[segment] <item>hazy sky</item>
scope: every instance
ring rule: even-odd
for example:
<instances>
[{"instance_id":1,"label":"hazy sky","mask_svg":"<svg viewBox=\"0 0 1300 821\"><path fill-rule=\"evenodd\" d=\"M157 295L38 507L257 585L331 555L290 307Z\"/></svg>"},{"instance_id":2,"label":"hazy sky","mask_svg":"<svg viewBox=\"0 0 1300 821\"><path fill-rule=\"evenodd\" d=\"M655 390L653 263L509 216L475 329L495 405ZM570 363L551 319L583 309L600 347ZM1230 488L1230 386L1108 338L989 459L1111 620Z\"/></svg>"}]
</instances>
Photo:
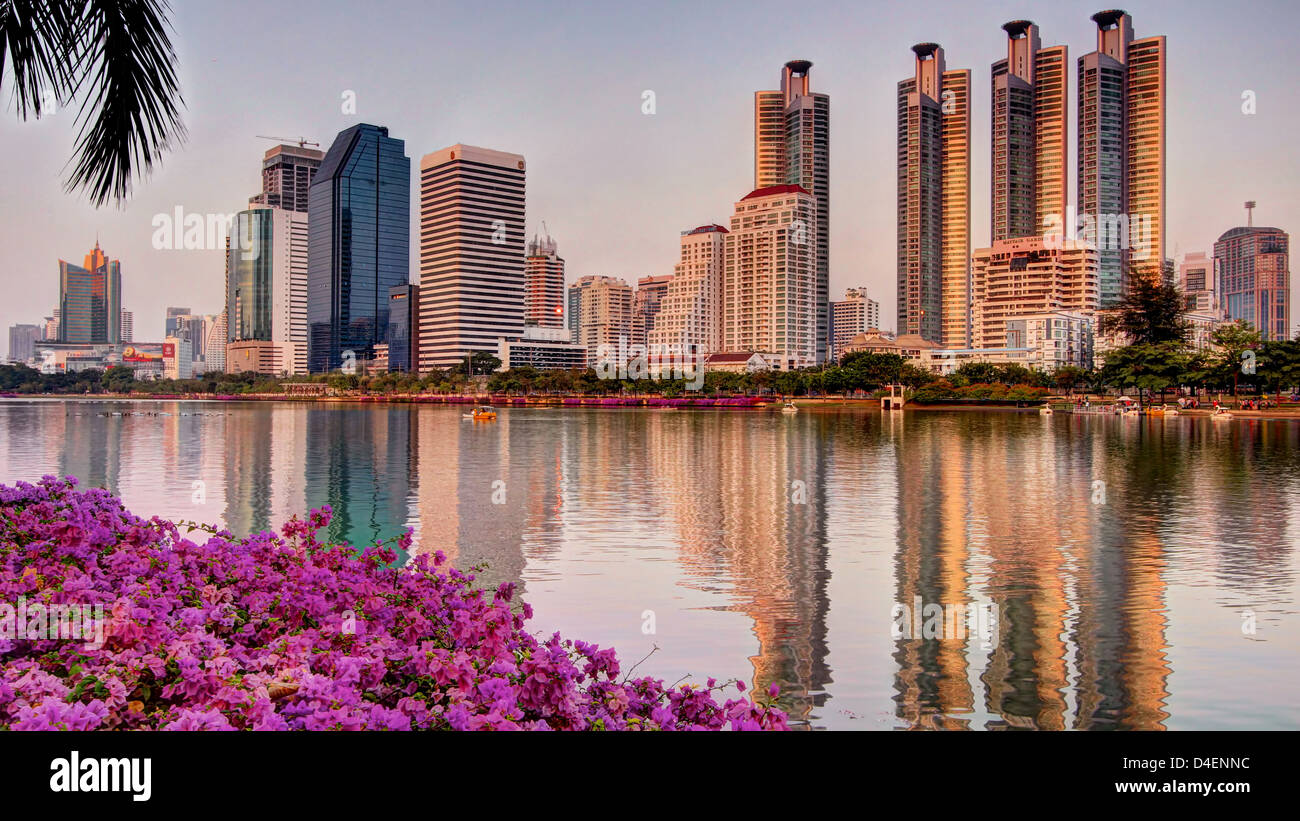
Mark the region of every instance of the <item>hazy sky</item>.
<instances>
[{"instance_id":1,"label":"hazy sky","mask_svg":"<svg viewBox=\"0 0 1300 821\"><path fill-rule=\"evenodd\" d=\"M883 325L895 324L895 85L912 72L911 44L932 40L944 46L949 68L973 69L973 248L989 244L989 64L1005 55L1004 21L1027 17L1040 25L1043 46L1065 43L1071 50L1071 168L1076 128L1074 60L1095 48L1094 2L752 2L626 3L241 2L199 3L178 0L173 16L189 139L137 188L127 207L95 209L60 185L74 144L74 109L25 124L17 120L7 84L0 126L0 173L5 192L0 207L1 326L41 320L58 301L57 259L79 262L98 236L105 251L122 262L124 308L134 312L136 341L160 341L167 305L217 314L224 298L223 252L152 249L153 217L164 212L231 213L260 189L260 156L274 144L255 135L313 139L327 148L337 132L360 121L383 125L404 142L415 175L423 154L460 142L526 155L529 233L546 221L570 276L605 274L628 278L672 272L681 230L729 219L734 202L751 189L753 91L776 87L786 59L811 59L813 89L831 94L831 297L863 284L881 304ZM1169 43L1167 256L1211 248L1220 233L1244 222L1243 200L1258 200L1255 223L1300 232L1296 140L1299 129L1300 8L1293 2L1170 2L1127 3L1137 37L1165 34ZM411 273L418 280L417 210L413 195ZM657 113L642 114L642 91L655 91ZM1293 277L1293 323L1300 322L1299 277ZM1256 114L1241 113L1244 90L1255 92ZM346 91L355 92L356 115L341 112Z\"/></svg>"}]
</instances>

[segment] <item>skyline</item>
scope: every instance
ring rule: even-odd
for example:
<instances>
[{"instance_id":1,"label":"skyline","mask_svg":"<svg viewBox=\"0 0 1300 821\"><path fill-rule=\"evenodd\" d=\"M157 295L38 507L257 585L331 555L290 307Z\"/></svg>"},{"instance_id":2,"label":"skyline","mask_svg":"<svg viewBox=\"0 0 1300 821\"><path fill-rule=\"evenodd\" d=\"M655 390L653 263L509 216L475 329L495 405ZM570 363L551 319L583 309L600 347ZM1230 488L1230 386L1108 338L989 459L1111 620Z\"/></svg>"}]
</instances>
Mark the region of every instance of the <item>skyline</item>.
<instances>
[{"instance_id":1,"label":"skyline","mask_svg":"<svg viewBox=\"0 0 1300 821\"><path fill-rule=\"evenodd\" d=\"M613 8L585 15L582 28L564 24L571 17L522 8L511 31L493 33L502 9L446 24L466 37L423 62L456 67L459 95L429 96L430 106L411 106L409 93L437 82L402 79L385 88L386 71L360 58L382 53L409 70L405 31L387 33L392 49L367 39L375 22L340 20L334 9L315 7L301 36L312 39L347 23L355 29L358 59L336 53L304 54L299 73L277 75L256 44L269 33L246 32L250 48L235 61L214 55L211 43L238 41L220 34L234 17L205 20L206 9L177 9L175 27L190 139L148 180L140 181L126 209L93 209L81 198L64 194L58 177L74 139L71 111L25 125L5 117L0 133L11 148L0 167L24 199L9 198L0 214L19 243L4 243L0 260L13 279L37 286L14 294L0 312L2 325L38 322L57 301L56 260L82 252L86 235L98 231L105 252L124 264L122 307L136 314L136 340L160 340L165 306L182 304L216 314L223 299L223 251L154 251L150 244L155 213L236 213L259 187L260 157L272 144L253 135L305 136L327 147L337 132L362 122L386 126L413 159L458 141L523 154L531 168L525 236L538 232L543 220L564 252L570 282L589 273L635 279L672 273L682 230L722 221L753 180L753 92L773 86L786 60L811 60L815 91L832 96L836 118L832 152L830 298L864 283L888 324L894 315L894 85L908 70L913 42L939 42L953 67L972 67L972 246L989 233L989 97L988 65L1005 53L1007 20L1033 19L1047 43L1068 45L1072 60L1092 48L1094 4L1006 4L979 10L956 6L934 19L889 25L902 15L824 3L802 20L783 20L778 32L752 6L717 38L715 6L691 12L692 27L676 26L682 16L671 11L620 29L634 13ZM1284 52L1282 22L1300 15L1275 3L1243 9L1231 29L1216 29L1209 4L1125 4L1140 34L1163 33L1169 42L1168 255L1177 261L1186 251L1210 251L1221 233L1245 223L1241 201L1260 201L1254 223L1294 231L1300 208L1286 184L1296 180L1294 157L1283 142L1298 118L1270 53ZM636 61L614 40L574 53L574 41L595 40L615 29L649 34L635 44ZM489 36L497 37L499 61L486 70L452 55L475 52ZM513 37L532 44L539 33L553 35L544 55L512 53ZM600 65L600 83L576 86L566 67ZM1077 197L1074 103L1071 99L1070 197ZM213 91L233 87L259 89L246 101ZM1256 114L1242 114L1242 94L1255 92ZM646 89L655 91L655 114L641 114ZM340 113L347 92L355 92L356 115ZM655 24L679 39L674 44L654 40ZM412 235L418 228L418 198L412 197ZM418 281L418 261L411 259L409 281ZM1217 60L1196 58L1212 49Z\"/></svg>"}]
</instances>

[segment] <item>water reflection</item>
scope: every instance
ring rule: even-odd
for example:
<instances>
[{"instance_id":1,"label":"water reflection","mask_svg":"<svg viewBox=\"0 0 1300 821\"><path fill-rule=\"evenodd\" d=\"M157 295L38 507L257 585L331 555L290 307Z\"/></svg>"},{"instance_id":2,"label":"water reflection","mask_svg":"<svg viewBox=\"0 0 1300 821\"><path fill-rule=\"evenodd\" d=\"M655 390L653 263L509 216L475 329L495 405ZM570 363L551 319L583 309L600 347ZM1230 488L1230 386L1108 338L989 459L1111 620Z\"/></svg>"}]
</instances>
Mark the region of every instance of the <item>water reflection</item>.
<instances>
[{"instance_id":1,"label":"water reflection","mask_svg":"<svg viewBox=\"0 0 1300 821\"><path fill-rule=\"evenodd\" d=\"M800 413L514 409L491 425L463 420L459 409L404 405L328 406L299 403L0 401L0 481L63 473L115 491L137 512L223 524L239 534L266 529L324 503L334 507L328 537L362 545L415 529L415 551L443 550L457 566L481 565L483 583L516 582L537 610L536 626L618 646L628 664L659 647L638 671L674 680L685 674L739 675L760 691L776 683L793 718L811 727L951 729L1136 729L1300 726L1290 687L1300 669L1295 609L1300 528L1300 424L971 413L892 413L836 408ZM892 636L891 605L916 601L958 608L989 601L1000 615L995 642L976 636ZM1248 611L1258 631L1243 633Z\"/></svg>"}]
</instances>

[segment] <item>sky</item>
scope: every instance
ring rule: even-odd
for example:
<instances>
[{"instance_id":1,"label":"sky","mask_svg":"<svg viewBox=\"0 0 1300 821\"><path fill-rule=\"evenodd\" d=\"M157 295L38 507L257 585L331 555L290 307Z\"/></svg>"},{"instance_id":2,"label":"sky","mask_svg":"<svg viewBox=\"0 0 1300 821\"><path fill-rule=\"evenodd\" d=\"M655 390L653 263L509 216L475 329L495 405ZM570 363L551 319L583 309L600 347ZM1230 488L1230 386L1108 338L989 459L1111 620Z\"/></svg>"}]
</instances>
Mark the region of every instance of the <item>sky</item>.
<instances>
[{"instance_id":1,"label":"sky","mask_svg":"<svg viewBox=\"0 0 1300 821\"><path fill-rule=\"evenodd\" d=\"M0 326L40 322L58 302L58 259L79 263L96 241L123 266L123 307L134 313L135 341L161 341L167 306L218 314L223 304L224 256L222 250L154 250L155 215L235 213L260 189L260 158L275 143L257 135L317 141L325 150L338 132L361 121L386 126L413 159L411 281L418 281L418 169L421 156L457 142L521 154L527 159L527 223L530 236L545 223L566 261L569 281L590 273L635 278L672 273L682 230L727 219L753 183L753 91L776 88L786 60L811 59L813 89L831 96L831 296L861 285L879 302L885 328L895 325L896 82L913 74L912 44L930 40L944 46L948 67L973 71L972 248L989 244L989 64L1005 55L1004 22L1029 18L1039 25L1043 47L1065 43L1070 49L1071 168L1077 120L1074 60L1095 49L1094 2L782 2L390 2L228 2L175 2L172 16L188 139L137 185L128 204L97 209L63 188L77 132L75 106L37 121L19 122L8 83L0 93L0 178L5 182L0 204ZM1242 202L1256 199L1255 224L1300 231L1299 167L1294 139L1299 132L1300 3L1154 1L1127 3L1137 37L1168 37L1167 257L1211 248L1220 233L1246 222ZM1300 324L1300 276L1292 276L1292 322ZM643 91L654 91L655 113L643 114ZM1255 113L1243 114L1243 93L1253 92ZM355 113L344 113L344 99L355 99Z\"/></svg>"}]
</instances>

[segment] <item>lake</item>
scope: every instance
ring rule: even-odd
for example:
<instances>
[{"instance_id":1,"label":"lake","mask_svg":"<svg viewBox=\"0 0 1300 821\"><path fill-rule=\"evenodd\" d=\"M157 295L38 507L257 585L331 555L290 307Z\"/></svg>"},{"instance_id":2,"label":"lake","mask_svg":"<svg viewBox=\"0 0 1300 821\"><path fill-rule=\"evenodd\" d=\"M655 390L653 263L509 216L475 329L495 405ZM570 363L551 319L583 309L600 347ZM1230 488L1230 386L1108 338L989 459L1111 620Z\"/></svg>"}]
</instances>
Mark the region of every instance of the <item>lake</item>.
<instances>
[{"instance_id":1,"label":"lake","mask_svg":"<svg viewBox=\"0 0 1300 821\"><path fill-rule=\"evenodd\" d=\"M615 646L626 668L666 679L740 678L759 690L777 682L793 723L817 729L1298 729L1300 665L1300 422L1173 417L1136 419L990 411L880 411L859 406L831 406L787 415L769 411L508 408L491 424L465 420L462 408L430 405L0 399L0 483L60 474L116 492L135 513L218 524L241 535L265 529L327 503L335 510L329 537L361 544L415 530L414 551L443 550L459 568L483 563L483 582L515 581L536 612L530 628Z\"/></svg>"}]
</instances>

